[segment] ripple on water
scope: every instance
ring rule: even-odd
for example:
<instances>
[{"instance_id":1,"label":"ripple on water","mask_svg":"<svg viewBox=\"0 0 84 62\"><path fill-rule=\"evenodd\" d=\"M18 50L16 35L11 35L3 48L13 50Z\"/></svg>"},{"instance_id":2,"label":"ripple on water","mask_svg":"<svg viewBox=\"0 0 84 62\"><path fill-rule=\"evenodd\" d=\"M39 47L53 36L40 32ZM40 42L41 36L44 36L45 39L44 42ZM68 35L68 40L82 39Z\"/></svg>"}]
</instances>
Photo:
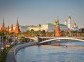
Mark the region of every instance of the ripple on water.
<instances>
[{"instance_id":1,"label":"ripple on water","mask_svg":"<svg viewBox=\"0 0 84 62\"><path fill-rule=\"evenodd\" d=\"M62 46L56 46L44 45L46 46L43 45L39 47L37 46L33 46L22 49L18 52L16 56L17 62L83 62L84 60L84 47L78 46L70 46L66 47Z\"/></svg>"}]
</instances>

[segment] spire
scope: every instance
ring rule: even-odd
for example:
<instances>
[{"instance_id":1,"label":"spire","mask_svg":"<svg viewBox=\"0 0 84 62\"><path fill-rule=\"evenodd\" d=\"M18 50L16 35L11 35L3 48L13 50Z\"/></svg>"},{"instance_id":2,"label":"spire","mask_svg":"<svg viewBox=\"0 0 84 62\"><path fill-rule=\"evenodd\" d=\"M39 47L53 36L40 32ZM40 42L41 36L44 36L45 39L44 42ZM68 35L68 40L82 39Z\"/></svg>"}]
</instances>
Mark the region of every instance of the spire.
<instances>
[{"instance_id":1,"label":"spire","mask_svg":"<svg viewBox=\"0 0 84 62\"><path fill-rule=\"evenodd\" d=\"M16 34L19 34L20 32L19 24L18 19L17 17L17 21L16 25L15 30L14 30Z\"/></svg>"},{"instance_id":2,"label":"spire","mask_svg":"<svg viewBox=\"0 0 84 62\"><path fill-rule=\"evenodd\" d=\"M18 19L17 17L17 22L16 26L19 26Z\"/></svg>"},{"instance_id":3,"label":"spire","mask_svg":"<svg viewBox=\"0 0 84 62\"><path fill-rule=\"evenodd\" d=\"M67 17L71 19L71 16Z\"/></svg>"},{"instance_id":4,"label":"spire","mask_svg":"<svg viewBox=\"0 0 84 62\"><path fill-rule=\"evenodd\" d=\"M59 24L59 19L58 18L55 22L57 27Z\"/></svg>"},{"instance_id":5,"label":"spire","mask_svg":"<svg viewBox=\"0 0 84 62\"><path fill-rule=\"evenodd\" d=\"M9 33L9 25L7 28L7 29Z\"/></svg>"},{"instance_id":6,"label":"spire","mask_svg":"<svg viewBox=\"0 0 84 62\"><path fill-rule=\"evenodd\" d=\"M4 17L3 19L3 23L1 29L2 32L6 31L4 20Z\"/></svg>"},{"instance_id":7,"label":"spire","mask_svg":"<svg viewBox=\"0 0 84 62\"><path fill-rule=\"evenodd\" d=\"M2 27L5 27L4 21L4 17L3 19L3 22Z\"/></svg>"},{"instance_id":8,"label":"spire","mask_svg":"<svg viewBox=\"0 0 84 62\"><path fill-rule=\"evenodd\" d=\"M11 26L11 32L13 32L13 23Z\"/></svg>"}]
</instances>

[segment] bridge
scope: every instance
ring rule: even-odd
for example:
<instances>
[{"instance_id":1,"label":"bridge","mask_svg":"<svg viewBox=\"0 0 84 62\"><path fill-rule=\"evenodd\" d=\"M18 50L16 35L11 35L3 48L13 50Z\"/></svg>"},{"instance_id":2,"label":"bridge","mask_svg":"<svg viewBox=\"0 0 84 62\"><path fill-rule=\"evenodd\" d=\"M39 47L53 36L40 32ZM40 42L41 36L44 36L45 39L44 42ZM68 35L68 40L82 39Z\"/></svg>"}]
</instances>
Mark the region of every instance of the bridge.
<instances>
[{"instance_id":1,"label":"bridge","mask_svg":"<svg viewBox=\"0 0 84 62\"><path fill-rule=\"evenodd\" d=\"M70 62L77 62L77 61L79 62L83 62L84 61L83 57L84 58L83 54L84 56L84 40L78 39L74 37L75 38L71 37L41 37L39 38L43 39L47 38L45 39L47 40L40 42L40 44L39 43L38 42L38 46L34 46L36 45L33 46L24 48L20 50L21 51L17 53L16 56L17 59L15 59L19 62L50 62L48 61L53 62L60 62L58 59L59 57L62 62L67 62L69 60ZM69 42L66 40L67 41L64 40L63 44L61 40L61 42L59 41L60 42L55 41L55 42L52 41L57 39L71 39L70 41L72 42ZM77 41L76 42L75 44L75 41L73 41L73 43L71 40L79 40ZM73 60L70 61L69 59L75 59ZM40 45L42 45L40 47L39 45ZM81 41L83 42L78 42ZM80 58L80 61L79 60Z\"/></svg>"},{"instance_id":2,"label":"bridge","mask_svg":"<svg viewBox=\"0 0 84 62\"><path fill-rule=\"evenodd\" d=\"M72 37L54 37L51 39L40 42L41 43L47 42L55 40L60 40L64 39L67 40L67 39L71 40L75 40L84 42L84 40Z\"/></svg>"},{"instance_id":3,"label":"bridge","mask_svg":"<svg viewBox=\"0 0 84 62\"><path fill-rule=\"evenodd\" d=\"M48 40L51 39L69 39L78 40L82 41L80 40L84 40L84 37L39 37L41 40L42 41ZM38 41L38 37L26 37L27 38L35 40L33 41Z\"/></svg>"},{"instance_id":4,"label":"bridge","mask_svg":"<svg viewBox=\"0 0 84 62\"><path fill-rule=\"evenodd\" d=\"M37 46L34 46L38 43L36 42L31 42L33 43L29 42L31 43L21 44L16 46L10 50L7 57L7 61L5 62L11 62L12 59L12 62L17 62L15 61L20 62L31 62L29 61L34 62L40 62L38 60L39 58L41 62L42 58L44 60L45 58L44 59L45 55L47 55L49 56L45 56L47 57L46 60L49 59L51 59L48 61L43 61L45 62L49 62L51 60L53 61L50 62L54 61L54 60L57 61L58 58L64 59L62 58L66 59L67 54L70 59L72 55L72 58L78 58L76 57L80 58L81 57L81 53L79 56L79 52L80 54L82 50L83 54L84 54L84 49L83 51L84 47L83 48L82 46L80 43L76 44L77 43L73 44L75 43L70 43L73 45L71 46L80 44L81 46L80 48L80 46L73 48L68 49L70 48L66 48L68 47L66 46L71 44L58 44L61 45L67 45L65 46L62 47L62 49L60 45L59 49L58 47L50 46L48 44L47 48L48 47L46 51L46 45L40 46L41 47ZM82 41L83 45L84 46L84 40L74 37L39 37L45 41L40 42L40 44L43 43L47 42L51 43L50 41L56 40L59 39L57 40L62 39L69 39L73 40ZM31 37L33 38L29 38L31 39L35 39L38 37ZM52 45L56 45L52 43L51 46ZM76 54L74 56L74 53L78 53ZM84 58L82 55L82 60ZM55 58L52 60L52 58L51 57ZM43 54L44 52L45 54L44 56ZM59 53L60 51L60 55ZM40 52L40 56L39 54ZM52 56L51 54L52 52ZM57 55L57 59L56 58ZM75 62L74 60L73 62ZM81 62L80 60L79 62ZM29 47L30 46L32 47ZM27 48L24 48L25 47ZM21 52L18 52L19 51ZM37 54L39 55L36 55Z\"/></svg>"}]
</instances>

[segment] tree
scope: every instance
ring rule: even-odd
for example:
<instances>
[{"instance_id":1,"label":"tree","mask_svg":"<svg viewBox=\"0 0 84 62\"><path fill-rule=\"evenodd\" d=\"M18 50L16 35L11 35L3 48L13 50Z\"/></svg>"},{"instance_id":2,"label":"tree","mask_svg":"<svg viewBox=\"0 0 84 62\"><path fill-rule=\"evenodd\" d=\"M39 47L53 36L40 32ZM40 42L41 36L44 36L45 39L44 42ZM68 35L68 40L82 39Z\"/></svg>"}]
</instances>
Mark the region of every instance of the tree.
<instances>
[{"instance_id":1,"label":"tree","mask_svg":"<svg viewBox=\"0 0 84 62\"><path fill-rule=\"evenodd\" d=\"M41 35L41 24L39 24L39 35Z\"/></svg>"},{"instance_id":2,"label":"tree","mask_svg":"<svg viewBox=\"0 0 84 62\"><path fill-rule=\"evenodd\" d=\"M42 30L42 36L46 36L46 34L45 30Z\"/></svg>"},{"instance_id":3,"label":"tree","mask_svg":"<svg viewBox=\"0 0 84 62\"><path fill-rule=\"evenodd\" d=\"M41 24L39 24L39 30L41 30Z\"/></svg>"},{"instance_id":4,"label":"tree","mask_svg":"<svg viewBox=\"0 0 84 62\"><path fill-rule=\"evenodd\" d=\"M34 32L35 32L32 28L31 30L31 35L34 36Z\"/></svg>"}]
</instances>

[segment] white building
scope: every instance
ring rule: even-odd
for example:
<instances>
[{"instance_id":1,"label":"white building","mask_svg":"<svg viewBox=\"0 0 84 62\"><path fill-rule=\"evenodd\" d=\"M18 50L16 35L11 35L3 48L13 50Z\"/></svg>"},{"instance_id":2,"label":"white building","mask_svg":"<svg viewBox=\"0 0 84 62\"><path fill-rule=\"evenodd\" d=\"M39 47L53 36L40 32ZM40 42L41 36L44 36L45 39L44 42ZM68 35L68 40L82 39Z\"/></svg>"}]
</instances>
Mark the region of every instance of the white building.
<instances>
[{"instance_id":1,"label":"white building","mask_svg":"<svg viewBox=\"0 0 84 62\"><path fill-rule=\"evenodd\" d=\"M30 32L32 30L37 31L42 30L40 31L44 30L47 31L48 29L48 25L46 24L47 25L35 26L30 26L27 28Z\"/></svg>"},{"instance_id":2,"label":"white building","mask_svg":"<svg viewBox=\"0 0 84 62\"><path fill-rule=\"evenodd\" d=\"M75 24L77 23L71 20L71 16L67 17L69 18L63 23L70 29L73 30L77 30L78 28L77 24Z\"/></svg>"},{"instance_id":3,"label":"white building","mask_svg":"<svg viewBox=\"0 0 84 62\"><path fill-rule=\"evenodd\" d=\"M43 30L48 31L48 24L40 26L42 27L41 30L42 31Z\"/></svg>"},{"instance_id":4,"label":"white building","mask_svg":"<svg viewBox=\"0 0 84 62\"><path fill-rule=\"evenodd\" d=\"M41 30L41 31L45 30L47 33L47 31L52 32L55 30L56 26L55 20L54 23L50 23L41 25L39 26L40 25L34 26L35 25L25 26L20 26L21 32L26 32L27 30L30 31L32 30L37 31ZM68 28L67 26L63 24L59 24L60 26L61 31L65 31L69 29Z\"/></svg>"},{"instance_id":5,"label":"white building","mask_svg":"<svg viewBox=\"0 0 84 62\"><path fill-rule=\"evenodd\" d=\"M30 32L32 30L37 31L41 30L41 31L45 30L46 31L53 32L55 29L56 25L52 23L49 23L45 25L41 25L40 27L38 26L30 26L27 28ZM61 31L65 31L69 29L68 28L66 25L62 24L60 24L60 27Z\"/></svg>"},{"instance_id":6,"label":"white building","mask_svg":"<svg viewBox=\"0 0 84 62\"><path fill-rule=\"evenodd\" d=\"M68 21L66 19L64 23L67 27L68 25Z\"/></svg>"},{"instance_id":7,"label":"white building","mask_svg":"<svg viewBox=\"0 0 84 62\"><path fill-rule=\"evenodd\" d=\"M68 28L71 29L71 16L69 16L68 19Z\"/></svg>"}]
</instances>

